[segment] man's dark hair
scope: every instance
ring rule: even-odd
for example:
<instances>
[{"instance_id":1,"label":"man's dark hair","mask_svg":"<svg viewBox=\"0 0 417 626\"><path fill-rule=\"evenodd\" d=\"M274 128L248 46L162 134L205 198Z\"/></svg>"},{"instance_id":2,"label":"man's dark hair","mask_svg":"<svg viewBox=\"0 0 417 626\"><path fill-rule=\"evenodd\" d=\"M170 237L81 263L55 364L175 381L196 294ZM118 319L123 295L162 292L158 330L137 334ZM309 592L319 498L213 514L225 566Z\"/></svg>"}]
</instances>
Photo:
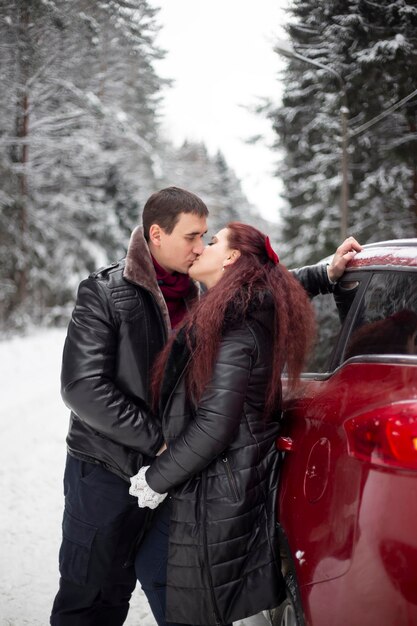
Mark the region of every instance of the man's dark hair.
<instances>
[{"instance_id":1,"label":"man's dark hair","mask_svg":"<svg viewBox=\"0 0 417 626\"><path fill-rule=\"evenodd\" d=\"M204 202L196 195L189 191L173 186L172 186L156 192L149 197L144 206L142 217L143 227L145 239L149 241L149 230L152 224L157 224L168 234L172 233L181 213L193 213L201 217L208 217L208 209Z\"/></svg>"}]
</instances>

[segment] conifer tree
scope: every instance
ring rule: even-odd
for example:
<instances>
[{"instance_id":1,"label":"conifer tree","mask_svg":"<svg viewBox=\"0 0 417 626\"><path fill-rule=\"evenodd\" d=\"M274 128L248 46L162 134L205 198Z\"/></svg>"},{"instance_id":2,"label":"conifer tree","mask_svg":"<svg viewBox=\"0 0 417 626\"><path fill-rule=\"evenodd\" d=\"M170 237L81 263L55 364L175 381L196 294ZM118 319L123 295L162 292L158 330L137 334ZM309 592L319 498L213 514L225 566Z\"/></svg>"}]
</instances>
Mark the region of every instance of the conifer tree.
<instances>
[{"instance_id":1,"label":"conifer tree","mask_svg":"<svg viewBox=\"0 0 417 626\"><path fill-rule=\"evenodd\" d=\"M206 200L213 215L212 230L239 216L252 215L252 222L257 221L234 173L221 154L211 158L203 145L186 144L178 150L162 140L159 127L160 88L168 83L156 74L154 63L163 53L154 42L158 27L156 10L145 0L111 0L96 3L85 0L6 0L0 4L0 161L0 327L24 327L31 322L67 320L73 304L77 283L91 270L124 256L131 230L139 222L141 209L147 197L157 189L167 185L183 186L199 194Z\"/></svg>"},{"instance_id":2,"label":"conifer tree","mask_svg":"<svg viewBox=\"0 0 417 626\"><path fill-rule=\"evenodd\" d=\"M258 227L266 229L266 225L255 209L249 202L242 190L241 183L221 152L211 156L204 143L185 142L179 149L166 144L162 158L163 168L163 176L161 181L163 185L174 185L189 189L200 196L206 203L210 211L209 220L209 233L213 234L222 228L230 221L238 220L246 222Z\"/></svg>"},{"instance_id":3,"label":"conifer tree","mask_svg":"<svg viewBox=\"0 0 417 626\"><path fill-rule=\"evenodd\" d=\"M346 103L348 108L349 208L349 231L362 242L415 235L417 224L416 199L416 170L417 148L415 127L416 123L417 97L413 98L390 114L368 127L364 125L414 91L417 83L417 8L414 2L403 0L381 0L377 3L370 0L294 0L291 6L291 19L287 29L290 41L295 51L313 63L297 58L289 59L285 72L285 85L282 105L269 112L277 137L276 147L284 148L284 156L279 172L283 178L287 203L283 216L283 240L289 263L300 264L331 253L340 240L341 131L340 108ZM317 62L331 70L327 70L311 64Z\"/></svg>"},{"instance_id":4,"label":"conifer tree","mask_svg":"<svg viewBox=\"0 0 417 626\"><path fill-rule=\"evenodd\" d=\"M69 3L62 0L10 0L0 6L0 76L3 88L0 100L0 172L4 181L0 195L1 248L0 253L3 319L24 326L29 315L33 322L42 318L48 310L58 307L73 299L73 289L82 275L111 258L122 256L126 245L126 234L138 219L138 205L156 188L158 149L157 150L159 92L162 82L155 73L153 63L162 53L154 44L156 31L155 10L142 0L114 0L104 3L91 3L81 0Z\"/></svg>"}]
</instances>

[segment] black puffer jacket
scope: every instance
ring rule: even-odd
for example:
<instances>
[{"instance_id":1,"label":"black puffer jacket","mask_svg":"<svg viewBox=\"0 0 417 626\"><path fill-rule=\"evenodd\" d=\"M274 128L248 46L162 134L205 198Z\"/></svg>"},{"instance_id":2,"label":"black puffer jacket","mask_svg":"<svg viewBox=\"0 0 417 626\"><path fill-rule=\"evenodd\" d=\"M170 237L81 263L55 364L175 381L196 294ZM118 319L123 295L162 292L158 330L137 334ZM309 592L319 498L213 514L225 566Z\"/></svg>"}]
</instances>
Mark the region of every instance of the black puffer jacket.
<instances>
[{"instance_id":1,"label":"black puffer jacket","mask_svg":"<svg viewBox=\"0 0 417 626\"><path fill-rule=\"evenodd\" d=\"M278 481L279 456L274 444L279 430L278 415L267 421L264 416L264 402L272 364L271 340L273 319L273 307L271 297L238 324L228 328L224 333L212 378L197 407L190 406L186 399L184 377L188 356L182 336L176 340L167 365L161 396L164 436L168 443L168 450L154 461L146 475L149 485L156 491L162 493L169 491L171 496L171 519L169 547L166 620L172 622L182 622L196 624L226 624L278 605L283 587L275 527L275 506Z\"/></svg>"},{"instance_id":2,"label":"black puffer jacket","mask_svg":"<svg viewBox=\"0 0 417 626\"><path fill-rule=\"evenodd\" d=\"M69 453L78 458L100 464L127 480L139 470L145 457L153 457L162 443L160 422L149 411L149 383L150 371L155 357L165 343L170 327L168 311L157 281L149 250L140 228L133 232L125 260L98 271L80 284L76 304L68 330L64 351L61 381L63 399L71 411L70 424L67 443ZM194 288L190 297L196 297L198 289Z\"/></svg>"}]
</instances>

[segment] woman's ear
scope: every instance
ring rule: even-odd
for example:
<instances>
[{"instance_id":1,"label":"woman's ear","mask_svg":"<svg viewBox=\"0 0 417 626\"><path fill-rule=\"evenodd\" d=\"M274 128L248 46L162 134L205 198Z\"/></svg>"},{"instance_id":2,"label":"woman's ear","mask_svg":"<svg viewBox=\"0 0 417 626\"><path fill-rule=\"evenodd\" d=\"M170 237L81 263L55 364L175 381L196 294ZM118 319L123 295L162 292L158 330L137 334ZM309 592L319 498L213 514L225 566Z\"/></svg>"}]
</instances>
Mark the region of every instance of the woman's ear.
<instances>
[{"instance_id":1,"label":"woman's ear","mask_svg":"<svg viewBox=\"0 0 417 626\"><path fill-rule=\"evenodd\" d=\"M229 255L226 259L223 264L223 268L224 267L231 265L236 262L241 255L241 253L238 249L234 249L230 251Z\"/></svg>"}]
</instances>

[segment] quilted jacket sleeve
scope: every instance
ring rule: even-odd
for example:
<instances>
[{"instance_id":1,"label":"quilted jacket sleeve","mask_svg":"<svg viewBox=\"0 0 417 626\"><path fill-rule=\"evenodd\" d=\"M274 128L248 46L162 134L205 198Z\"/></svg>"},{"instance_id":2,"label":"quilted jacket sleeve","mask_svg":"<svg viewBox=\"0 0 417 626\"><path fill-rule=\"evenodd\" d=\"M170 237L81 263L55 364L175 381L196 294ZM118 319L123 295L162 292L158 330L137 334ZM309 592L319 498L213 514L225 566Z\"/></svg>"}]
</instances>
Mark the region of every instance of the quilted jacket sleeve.
<instances>
[{"instance_id":1,"label":"quilted jacket sleeve","mask_svg":"<svg viewBox=\"0 0 417 626\"><path fill-rule=\"evenodd\" d=\"M249 330L235 330L226 334L221 343L218 358L214 368L212 378L201 399L194 418L178 438L171 443L166 451L154 461L146 474L146 479L150 487L158 493L164 493L173 487L182 483L205 468L213 460L232 442L237 433L243 410L251 369L256 348L256 343Z\"/></svg>"},{"instance_id":2,"label":"quilted jacket sleeve","mask_svg":"<svg viewBox=\"0 0 417 626\"><path fill-rule=\"evenodd\" d=\"M108 302L99 281L91 277L80 284L76 305L70 322L64 350L61 378L61 394L66 405L84 422L99 433L118 443L139 451L144 455L153 456L159 448L162 440L161 430L158 422L150 417L149 410L144 402L142 406L124 394L116 385L114 379L117 354L117 328Z\"/></svg>"}]
</instances>

